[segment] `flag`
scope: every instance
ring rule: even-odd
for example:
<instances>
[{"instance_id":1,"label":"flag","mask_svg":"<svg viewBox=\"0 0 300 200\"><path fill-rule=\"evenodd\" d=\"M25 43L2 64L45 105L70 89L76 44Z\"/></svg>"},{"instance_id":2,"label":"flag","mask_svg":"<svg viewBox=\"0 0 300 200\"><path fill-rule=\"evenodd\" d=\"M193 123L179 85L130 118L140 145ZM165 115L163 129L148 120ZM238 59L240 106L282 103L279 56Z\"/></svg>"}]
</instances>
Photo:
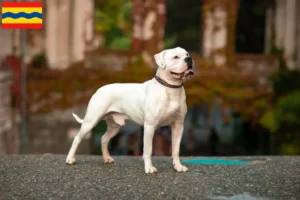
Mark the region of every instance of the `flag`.
<instances>
[{"instance_id":1,"label":"flag","mask_svg":"<svg viewBox=\"0 0 300 200\"><path fill-rule=\"evenodd\" d=\"M42 29L42 2L2 2L2 28L5 29Z\"/></svg>"}]
</instances>

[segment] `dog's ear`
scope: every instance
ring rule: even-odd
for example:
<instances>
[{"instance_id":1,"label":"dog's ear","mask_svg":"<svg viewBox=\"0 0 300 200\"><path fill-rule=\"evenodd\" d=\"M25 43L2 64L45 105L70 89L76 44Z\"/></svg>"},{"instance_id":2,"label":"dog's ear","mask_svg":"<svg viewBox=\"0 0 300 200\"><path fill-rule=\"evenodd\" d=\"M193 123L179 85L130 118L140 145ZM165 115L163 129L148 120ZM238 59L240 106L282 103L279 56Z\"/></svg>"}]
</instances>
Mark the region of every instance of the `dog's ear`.
<instances>
[{"instance_id":1,"label":"dog's ear","mask_svg":"<svg viewBox=\"0 0 300 200\"><path fill-rule=\"evenodd\" d=\"M157 65L162 68L165 68L165 62L164 58L166 51L166 50L163 51L154 55L154 58Z\"/></svg>"}]
</instances>

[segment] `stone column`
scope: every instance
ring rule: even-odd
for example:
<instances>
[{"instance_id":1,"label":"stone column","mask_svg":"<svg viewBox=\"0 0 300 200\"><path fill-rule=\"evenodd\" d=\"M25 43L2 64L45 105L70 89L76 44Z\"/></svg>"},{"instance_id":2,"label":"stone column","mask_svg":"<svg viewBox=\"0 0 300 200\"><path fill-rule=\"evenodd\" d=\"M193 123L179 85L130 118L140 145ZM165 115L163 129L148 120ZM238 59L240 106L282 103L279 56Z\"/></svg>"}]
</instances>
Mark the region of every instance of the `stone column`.
<instances>
[{"instance_id":1,"label":"stone column","mask_svg":"<svg viewBox=\"0 0 300 200\"><path fill-rule=\"evenodd\" d=\"M47 46L46 51L50 68L55 69L64 69L69 66L70 62L70 50L69 39L71 30L70 29L70 14L69 16L70 8L70 0L47 0L46 32L46 40Z\"/></svg>"},{"instance_id":2,"label":"stone column","mask_svg":"<svg viewBox=\"0 0 300 200\"><path fill-rule=\"evenodd\" d=\"M161 23L163 22L160 18L163 14L157 14L159 13L158 8L162 10L159 12L164 13L162 12L164 8L161 8L162 7L165 2L161 1L160 1L158 5L156 0L145 0L144 4L144 8L142 26L142 56L146 63L151 67L155 67L156 65L152 56L163 49L160 48L164 45L160 44L164 41L162 41L162 32L159 30L164 28Z\"/></svg>"},{"instance_id":3,"label":"stone column","mask_svg":"<svg viewBox=\"0 0 300 200\"><path fill-rule=\"evenodd\" d=\"M132 46L131 48L134 53L136 53L140 51L141 50L142 38L142 24L143 15L142 17L143 11L143 4L142 0L132 0L132 8L133 6L132 15Z\"/></svg>"},{"instance_id":4,"label":"stone column","mask_svg":"<svg viewBox=\"0 0 300 200\"><path fill-rule=\"evenodd\" d=\"M284 0L285 1L280 0L276 0L276 8L275 25L275 44L277 48L282 49L283 49L284 45L284 34L286 19L285 21L286 12L286 8L285 10L286 5L286 1Z\"/></svg>"},{"instance_id":5,"label":"stone column","mask_svg":"<svg viewBox=\"0 0 300 200\"><path fill-rule=\"evenodd\" d=\"M58 52L56 65L58 69L63 69L67 68L70 63L70 51L69 38L71 34L70 25L70 14L69 16L70 8L70 1L72 0L60 0L56 3L58 3L57 10L58 8L58 19L56 25L57 39L56 48Z\"/></svg>"},{"instance_id":6,"label":"stone column","mask_svg":"<svg viewBox=\"0 0 300 200\"><path fill-rule=\"evenodd\" d=\"M290 69L294 69L295 68L295 64L296 44L296 32L297 22L296 24L297 19L296 16L297 18L296 8L297 10L296 4L297 6L296 1L298 0L287 0L286 3L286 20L285 24L286 24L285 28L285 32L284 39L285 37L284 44L284 55L287 65Z\"/></svg>"},{"instance_id":7,"label":"stone column","mask_svg":"<svg viewBox=\"0 0 300 200\"><path fill-rule=\"evenodd\" d=\"M46 42L46 52L48 63L50 67L55 67L56 63L57 52L56 49L56 42L57 38L56 31L56 25L58 16L57 11L57 0L47 0L46 3L46 10L47 8L46 17L46 21L45 26L46 30L45 34Z\"/></svg>"},{"instance_id":8,"label":"stone column","mask_svg":"<svg viewBox=\"0 0 300 200\"><path fill-rule=\"evenodd\" d=\"M165 27L166 23L166 0L157 0L157 4L158 20L160 28L157 30L159 31L158 36L158 51L159 51L163 50L164 46Z\"/></svg>"},{"instance_id":9,"label":"stone column","mask_svg":"<svg viewBox=\"0 0 300 200\"><path fill-rule=\"evenodd\" d=\"M84 59L84 54L87 49L89 49L89 44L91 47L92 39L93 39L94 23L93 19L94 17L94 4L93 0L84 0L86 1L78 0L73 0L72 21L72 31L71 29L72 37L71 39L72 41L70 46L71 50L71 63L76 62Z\"/></svg>"},{"instance_id":10,"label":"stone column","mask_svg":"<svg viewBox=\"0 0 300 200\"><path fill-rule=\"evenodd\" d=\"M216 6L214 9L214 17L215 23L213 35L214 39L213 40L213 47L212 45L213 53L213 60L216 65L216 66L220 67L221 66L225 66L227 63L226 48L228 44L228 35L227 22L228 18L227 11L223 6Z\"/></svg>"},{"instance_id":11,"label":"stone column","mask_svg":"<svg viewBox=\"0 0 300 200\"><path fill-rule=\"evenodd\" d=\"M203 40L203 47L202 51L206 59L212 59L217 67L233 66L235 62L235 28L237 16L238 0L204 0L203 5L203 25L204 29Z\"/></svg>"},{"instance_id":12,"label":"stone column","mask_svg":"<svg viewBox=\"0 0 300 200\"><path fill-rule=\"evenodd\" d=\"M212 55L213 37L213 30L215 25L214 24L214 16L212 12L213 11L207 10L203 16L203 26L202 24L203 30L203 45L202 50L204 58L209 59L210 59Z\"/></svg>"}]
</instances>

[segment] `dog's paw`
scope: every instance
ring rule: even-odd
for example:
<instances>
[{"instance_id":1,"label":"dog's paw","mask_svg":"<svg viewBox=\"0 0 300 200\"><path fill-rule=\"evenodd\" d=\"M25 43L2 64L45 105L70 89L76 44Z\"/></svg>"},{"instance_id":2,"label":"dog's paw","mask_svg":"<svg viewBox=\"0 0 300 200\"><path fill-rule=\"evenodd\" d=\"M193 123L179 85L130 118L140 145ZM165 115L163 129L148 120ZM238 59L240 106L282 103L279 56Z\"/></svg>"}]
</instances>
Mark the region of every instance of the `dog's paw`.
<instances>
[{"instance_id":1,"label":"dog's paw","mask_svg":"<svg viewBox=\"0 0 300 200\"><path fill-rule=\"evenodd\" d=\"M150 174L156 173L157 171L157 170L154 166L150 165L149 166L145 166L145 173Z\"/></svg>"},{"instance_id":2,"label":"dog's paw","mask_svg":"<svg viewBox=\"0 0 300 200\"><path fill-rule=\"evenodd\" d=\"M76 163L76 161L75 157L67 157L66 162L66 163L71 165L72 164Z\"/></svg>"},{"instance_id":3,"label":"dog's paw","mask_svg":"<svg viewBox=\"0 0 300 200\"><path fill-rule=\"evenodd\" d=\"M178 165L174 165L174 169L178 172L187 172L188 170L188 168L180 164L176 164Z\"/></svg>"},{"instance_id":4,"label":"dog's paw","mask_svg":"<svg viewBox=\"0 0 300 200\"><path fill-rule=\"evenodd\" d=\"M115 163L115 161L112 157L108 156L109 157L105 157L103 158L104 162L105 163L110 164Z\"/></svg>"}]
</instances>

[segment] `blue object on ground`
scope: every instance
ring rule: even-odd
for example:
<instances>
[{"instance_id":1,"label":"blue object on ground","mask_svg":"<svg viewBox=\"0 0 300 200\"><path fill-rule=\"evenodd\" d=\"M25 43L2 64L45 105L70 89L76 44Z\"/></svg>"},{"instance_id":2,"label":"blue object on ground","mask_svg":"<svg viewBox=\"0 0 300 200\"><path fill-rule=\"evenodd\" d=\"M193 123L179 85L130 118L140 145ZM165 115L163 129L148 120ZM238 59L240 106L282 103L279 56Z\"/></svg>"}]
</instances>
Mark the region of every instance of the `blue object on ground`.
<instances>
[{"instance_id":1,"label":"blue object on ground","mask_svg":"<svg viewBox=\"0 0 300 200\"><path fill-rule=\"evenodd\" d=\"M213 159L196 159L192 160L183 160L182 163L189 164L196 164L213 165L242 165L249 164L251 163L246 161L230 160Z\"/></svg>"}]
</instances>

